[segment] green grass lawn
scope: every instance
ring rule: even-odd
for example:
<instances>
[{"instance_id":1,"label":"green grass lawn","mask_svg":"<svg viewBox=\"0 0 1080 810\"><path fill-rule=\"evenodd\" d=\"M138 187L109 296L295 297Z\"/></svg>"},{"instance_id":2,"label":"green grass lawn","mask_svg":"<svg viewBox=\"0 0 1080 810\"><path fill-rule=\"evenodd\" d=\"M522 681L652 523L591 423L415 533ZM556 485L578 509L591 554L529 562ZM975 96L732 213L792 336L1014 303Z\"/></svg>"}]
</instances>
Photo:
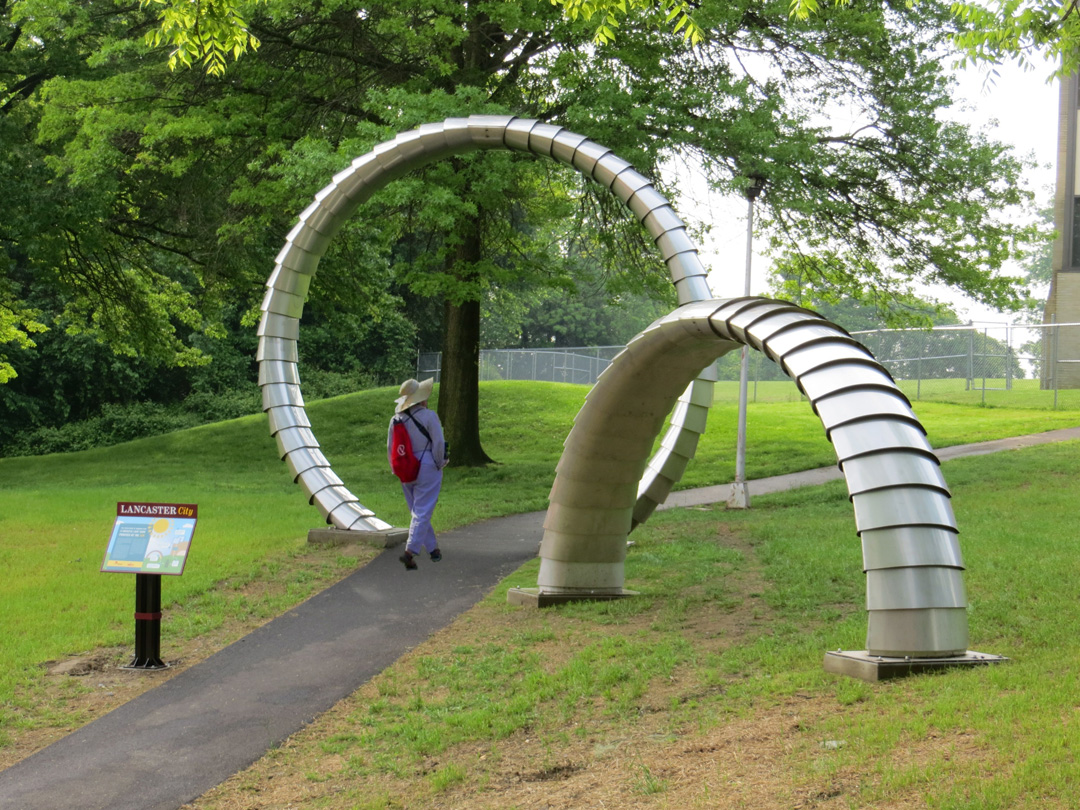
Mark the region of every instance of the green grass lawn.
<instances>
[{"instance_id":1,"label":"green grass lawn","mask_svg":"<svg viewBox=\"0 0 1080 810\"><path fill-rule=\"evenodd\" d=\"M291 571L288 560L305 549L307 529L321 525L321 518L290 478L260 415L92 451L63 455L0 460L0 569L6 573L0 592L0 746L7 729L49 722L28 709L44 675L38 663L97 648L131 644L134 581L126 575L98 573L119 500L198 503L199 521L184 576L163 581L163 608L176 620L163 622L163 647L174 637L197 636L219 626L231 612L249 609L238 591L245 582L286 576L288 588L260 611L283 611L346 570L347 562L330 557L323 572ZM561 384L504 382L481 386L481 426L485 450L500 463L481 469L449 469L435 523L438 531L492 516L544 508L562 444L588 389ZM380 389L310 404L312 425L335 469L361 501L388 522L403 526L408 520L400 490L385 463L385 432L394 390ZM755 478L835 463L832 450L807 402L757 403L749 413L748 477ZM916 409L936 447L990 439L1080 424L1080 413L919 403ZM684 487L728 482L733 476L736 407L720 402L710 418L710 428L684 478Z\"/></svg>"},{"instance_id":2,"label":"green grass lawn","mask_svg":"<svg viewBox=\"0 0 1080 810\"><path fill-rule=\"evenodd\" d=\"M604 806L931 808L942 810L1039 810L1075 807L1080 784L1075 758L1080 734L1080 638L1071 630L1080 623L1080 540L1072 527L1080 494L1080 441L949 462L944 469L954 492L965 564L972 649L1008 656L1009 663L872 684L823 672L824 650L863 648L866 629L862 559L843 482L759 497L750 511L726 511L722 507L664 511L634 533L626 564L627 584L641 595L619 602L571 604L538 611L507 606L506 588L535 584L536 562L529 563L449 629L401 660L263 760L195 803L196 810L226 810L259 795L321 808L516 807L543 796L550 806L565 806L573 787L607 799ZM731 741L727 728L753 729Z\"/></svg>"}]
</instances>

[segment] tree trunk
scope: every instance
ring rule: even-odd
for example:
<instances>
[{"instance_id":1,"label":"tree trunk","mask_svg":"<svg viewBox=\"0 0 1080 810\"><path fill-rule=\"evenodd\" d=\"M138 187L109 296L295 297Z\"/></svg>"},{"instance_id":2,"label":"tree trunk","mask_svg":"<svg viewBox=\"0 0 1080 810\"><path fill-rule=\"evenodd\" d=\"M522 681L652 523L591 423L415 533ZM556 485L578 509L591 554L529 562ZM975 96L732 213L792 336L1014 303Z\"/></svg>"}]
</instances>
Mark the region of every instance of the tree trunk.
<instances>
[{"instance_id":1,"label":"tree trunk","mask_svg":"<svg viewBox=\"0 0 1080 810\"><path fill-rule=\"evenodd\" d=\"M450 466L481 466L492 462L481 446L479 434L479 374L480 302L470 300L457 305L447 300L444 313L444 328L441 375L437 410L451 451ZM457 265L468 274L480 258L480 239L474 222L473 227L458 252Z\"/></svg>"}]
</instances>

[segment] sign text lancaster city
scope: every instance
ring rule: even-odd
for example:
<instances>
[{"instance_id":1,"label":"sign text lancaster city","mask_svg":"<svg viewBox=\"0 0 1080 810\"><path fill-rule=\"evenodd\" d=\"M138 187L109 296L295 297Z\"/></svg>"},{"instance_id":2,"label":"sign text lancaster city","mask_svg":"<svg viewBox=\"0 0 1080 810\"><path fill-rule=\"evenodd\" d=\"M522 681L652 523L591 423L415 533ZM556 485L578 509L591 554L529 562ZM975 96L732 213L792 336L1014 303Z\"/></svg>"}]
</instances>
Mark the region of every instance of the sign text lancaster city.
<instances>
[{"instance_id":1,"label":"sign text lancaster city","mask_svg":"<svg viewBox=\"0 0 1080 810\"><path fill-rule=\"evenodd\" d=\"M180 504L139 503L129 502L118 502L117 507L117 515L122 516L161 517L194 517L196 513L195 505Z\"/></svg>"}]
</instances>

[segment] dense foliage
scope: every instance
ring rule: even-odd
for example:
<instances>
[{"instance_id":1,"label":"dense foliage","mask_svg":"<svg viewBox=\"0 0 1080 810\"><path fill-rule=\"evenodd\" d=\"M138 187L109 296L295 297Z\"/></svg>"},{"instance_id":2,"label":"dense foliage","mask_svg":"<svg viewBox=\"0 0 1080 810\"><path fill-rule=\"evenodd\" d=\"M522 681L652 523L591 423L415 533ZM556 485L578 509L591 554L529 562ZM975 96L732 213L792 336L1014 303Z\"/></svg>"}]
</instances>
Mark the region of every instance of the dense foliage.
<instances>
[{"instance_id":1,"label":"dense foliage","mask_svg":"<svg viewBox=\"0 0 1080 810\"><path fill-rule=\"evenodd\" d=\"M319 2L273 0L248 7L220 0L199 7L234 11L260 45L219 72L168 69L168 38L185 34L183 15L163 29L157 14L185 3L122 4L115 0L0 0L0 269L0 399L7 436L96 416L105 403L150 401L166 404L253 386L253 336L263 284L296 215L338 170L382 140L429 121L475 113L509 113L558 123L607 145L662 185L661 167L672 158L691 161L715 188L739 194L754 175L768 180L759 205L769 237L814 287L865 300L904 294L914 281L949 284L992 306L1014 306L1021 296L1001 267L1035 241L1038 228L1016 213L1030 202L1019 180L1023 166L1006 148L939 116L951 101L943 54L953 23L943 4L855 4L791 22L786 2L702 2L693 15L708 37L698 48L647 21L627 21L614 41L596 44L590 23L570 20L548 2ZM557 297L594 298L596 308L652 297L672 306L668 277L642 232L603 192L567 171L524 155L490 152L456 157L395 183L366 204L333 241L305 306L300 345L304 381L324 373L383 383L410 368L417 349L444 349L441 408L459 462L483 462L477 423L476 357L485 316L494 320L486 332L525 343L558 341L567 330L612 343Z\"/></svg>"}]
</instances>

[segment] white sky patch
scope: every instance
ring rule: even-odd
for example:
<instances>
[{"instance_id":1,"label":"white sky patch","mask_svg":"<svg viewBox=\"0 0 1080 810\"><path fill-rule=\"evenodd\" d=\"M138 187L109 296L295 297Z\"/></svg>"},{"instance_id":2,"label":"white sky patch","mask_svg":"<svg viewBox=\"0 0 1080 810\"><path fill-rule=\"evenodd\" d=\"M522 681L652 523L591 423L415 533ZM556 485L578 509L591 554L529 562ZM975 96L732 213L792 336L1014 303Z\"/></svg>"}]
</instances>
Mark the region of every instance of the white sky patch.
<instances>
[{"instance_id":1,"label":"white sky patch","mask_svg":"<svg viewBox=\"0 0 1080 810\"><path fill-rule=\"evenodd\" d=\"M1040 207L1052 199L1058 122L1058 82L1046 82L1053 68L1049 65L1028 73L1011 65L1003 65L988 80L985 68L972 68L957 72L957 104L952 117L979 129L984 129L995 139L1013 146L1020 156L1032 155L1038 165L1025 176L1028 186L1037 194L1036 201ZM688 222L701 222L709 226L700 243L702 260L710 270L709 281L714 295L721 298L742 295L745 270L747 201L739 196L712 193L701 174L685 163L674 163L665 167L680 195L671 203ZM952 304L962 319L979 322L1004 323L1008 317L957 294L951 288L927 288L929 295ZM752 290L754 294L766 294L769 259L755 250L752 260Z\"/></svg>"}]
</instances>

